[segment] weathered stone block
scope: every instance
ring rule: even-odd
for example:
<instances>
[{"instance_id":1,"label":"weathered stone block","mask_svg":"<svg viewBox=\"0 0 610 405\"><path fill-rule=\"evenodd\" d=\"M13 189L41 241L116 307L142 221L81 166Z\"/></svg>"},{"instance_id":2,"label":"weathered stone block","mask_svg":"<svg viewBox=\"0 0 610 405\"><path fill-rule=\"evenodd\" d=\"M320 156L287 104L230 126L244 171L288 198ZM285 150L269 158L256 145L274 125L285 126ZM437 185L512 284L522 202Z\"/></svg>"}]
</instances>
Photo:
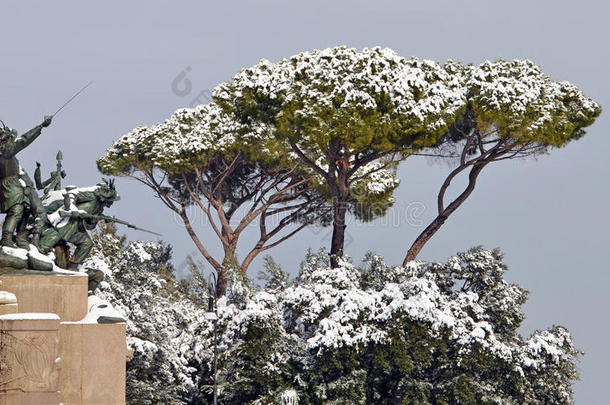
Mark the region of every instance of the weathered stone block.
<instances>
[{"instance_id":1,"label":"weathered stone block","mask_svg":"<svg viewBox=\"0 0 610 405\"><path fill-rule=\"evenodd\" d=\"M56 314L40 313L21 313L0 316L0 405L27 405L31 404L42 405L56 405L60 404L59 385L59 376L61 365L59 357L59 318Z\"/></svg>"},{"instance_id":2,"label":"weathered stone block","mask_svg":"<svg viewBox=\"0 0 610 405\"><path fill-rule=\"evenodd\" d=\"M59 383L64 405L125 405L126 354L126 323L104 324L77 322L62 322L60 328L60 355L62 359L62 370Z\"/></svg>"},{"instance_id":3,"label":"weathered stone block","mask_svg":"<svg viewBox=\"0 0 610 405\"><path fill-rule=\"evenodd\" d=\"M18 305L19 304L16 303L12 304L0 304L0 315L12 314L18 312Z\"/></svg>"},{"instance_id":4,"label":"weathered stone block","mask_svg":"<svg viewBox=\"0 0 610 405\"><path fill-rule=\"evenodd\" d=\"M62 272L7 269L0 269L0 281L2 281L2 289L12 293L16 295L20 312L34 312L55 313L64 321L80 321L87 313L87 302L88 278L86 274L66 271Z\"/></svg>"}]
</instances>

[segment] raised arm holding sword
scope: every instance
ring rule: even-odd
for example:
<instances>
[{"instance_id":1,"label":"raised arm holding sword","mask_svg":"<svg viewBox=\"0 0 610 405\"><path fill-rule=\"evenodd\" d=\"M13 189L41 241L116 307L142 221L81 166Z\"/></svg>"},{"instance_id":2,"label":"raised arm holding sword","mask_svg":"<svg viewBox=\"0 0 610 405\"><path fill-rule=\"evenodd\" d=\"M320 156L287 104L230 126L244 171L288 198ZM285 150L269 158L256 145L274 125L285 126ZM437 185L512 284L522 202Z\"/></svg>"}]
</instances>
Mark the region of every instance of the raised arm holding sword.
<instances>
[{"instance_id":1,"label":"raised arm holding sword","mask_svg":"<svg viewBox=\"0 0 610 405\"><path fill-rule=\"evenodd\" d=\"M20 165L16 155L28 146L41 135L42 129L47 127L51 124L53 117L89 86L93 83L90 82L76 93L53 114L45 117L42 123L18 137L17 131L7 127L0 121L2 125L0 129L0 212L7 214L2 229L2 236L0 242L1 246L28 248L28 235L26 227L28 217L30 213L34 218L34 223L31 243L38 247L41 229L48 220L33 183L29 176ZM12 236L17 231L14 242Z\"/></svg>"}]
</instances>

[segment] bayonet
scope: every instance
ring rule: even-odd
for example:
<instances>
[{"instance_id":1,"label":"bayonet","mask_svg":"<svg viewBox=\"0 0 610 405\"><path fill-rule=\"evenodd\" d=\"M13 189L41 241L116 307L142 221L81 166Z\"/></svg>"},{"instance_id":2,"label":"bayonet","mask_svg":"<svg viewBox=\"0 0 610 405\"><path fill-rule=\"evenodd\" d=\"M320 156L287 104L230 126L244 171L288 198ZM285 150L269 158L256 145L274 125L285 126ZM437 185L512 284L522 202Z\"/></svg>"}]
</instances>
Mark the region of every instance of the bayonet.
<instances>
[{"instance_id":1,"label":"bayonet","mask_svg":"<svg viewBox=\"0 0 610 405\"><path fill-rule=\"evenodd\" d=\"M132 229L153 234L159 236L163 236L156 232L142 228L136 226L113 216L101 215L94 215L83 212L76 211L72 212L68 211L60 211L59 215L63 217L68 217L85 219L98 221L103 220L107 222L114 223L118 223L126 226Z\"/></svg>"}]
</instances>

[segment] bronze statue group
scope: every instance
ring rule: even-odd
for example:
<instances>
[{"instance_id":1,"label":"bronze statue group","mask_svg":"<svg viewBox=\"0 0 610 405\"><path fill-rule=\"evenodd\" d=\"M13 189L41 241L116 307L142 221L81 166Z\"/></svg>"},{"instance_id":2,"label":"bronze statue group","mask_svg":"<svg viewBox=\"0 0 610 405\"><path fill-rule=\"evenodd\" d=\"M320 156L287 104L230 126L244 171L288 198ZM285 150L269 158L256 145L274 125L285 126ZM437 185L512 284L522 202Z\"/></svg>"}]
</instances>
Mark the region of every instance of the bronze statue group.
<instances>
[{"instance_id":1,"label":"bronze statue group","mask_svg":"<svg viewBox=\"0 0 610 405\"><path fill-rule=\"evenodd\" d=\"M112 181L105 180L96 186L83 188L71 187L61 188L61 179L66 176L61 167L61 151L57 156L58 164L57 168L46 181L42 181L39 162L35 172L35 185L20 164L16 156L40 136L43 130L51 124L52 117L45 117L43 122L20 136L14 130L7 127L0 120L0 212L6 214L2 227L0 265L9 265L14 262L7 257L20 255L17 249L24 249L28 252L36 251L54 258L55 264L60 267L75 270L85 261L93 245L89 232L101 219L124 223L115 218L102 216L104 208L110 207L119 197ZM43 190L42 198L38 195L38 190ZM48 265L38 269L50 270Z\"/></svg>"}]
</instances>

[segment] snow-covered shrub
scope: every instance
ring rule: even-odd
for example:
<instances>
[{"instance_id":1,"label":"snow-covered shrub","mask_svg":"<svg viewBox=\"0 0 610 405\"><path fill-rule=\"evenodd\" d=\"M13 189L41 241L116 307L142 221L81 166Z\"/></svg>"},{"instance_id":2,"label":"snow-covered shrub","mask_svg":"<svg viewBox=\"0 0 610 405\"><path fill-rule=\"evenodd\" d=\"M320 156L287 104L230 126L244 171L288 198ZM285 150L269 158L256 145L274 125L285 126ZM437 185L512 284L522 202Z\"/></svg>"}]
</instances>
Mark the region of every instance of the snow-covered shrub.
<instances>
[{"instance_id":1,"label":"snow-covered shrub","mask_svg":"<svg viewBox=\"0 0 610 405\"><path fill-rule=\"evenodd\" d=\"M444 264L436 263L412 262L406 267L389 267L378 256L368 255L362 267L354 266L347 257L343 259L339 268L331 269L325 252L309 253L296 280L280 290L274 285L274 317L283 316L283 333L299 344L291 347L293 364L292 387L297 393L300 404L334 403L338 404L405 403L437 404L466 403L543 403L566 404L572 401L572 383L577 377L575 362L580 352L576 350L566 329L557 326L526 339L516 332L523 318L522 306L527 298L527 291L503 279L505 267L500 251L476 248L460 253ZM270 291L253 293L252 300L262 300Z\"/></svg>"},{"instance_id":2,"label":"snow-covered shrub","mask_svg":"<svg viewBox=\"0 0 610 405\"><path fill-rule=\"evenodd\" d=\"M410 262L407 267L389 266L379 256L367 255L362 266L355 266L349 258L341 258L339 268L331 268L326 252L308 253L297 278L290 282L280 268L269 259L267 287L257 290L243 280L233 279L226 295L217 304L218 379L220 404L567 404L572 403L572 383L577 377L575 362L580 352L575 348L567 329L557 326L525 338L517 333L527 292L503 279L505 269L500 252L476 248L441 263ZM101 233L96 239L96 251L90 262L108 273L99 293L128 317L128 342L135 355L128 365L128 403L133 404L211 404L214 336L214 322L205 318L206 309L192 300L188 288L173 278L168 248L158 243L121 242L113 233Z\"/></svg>"}]
</instances>

